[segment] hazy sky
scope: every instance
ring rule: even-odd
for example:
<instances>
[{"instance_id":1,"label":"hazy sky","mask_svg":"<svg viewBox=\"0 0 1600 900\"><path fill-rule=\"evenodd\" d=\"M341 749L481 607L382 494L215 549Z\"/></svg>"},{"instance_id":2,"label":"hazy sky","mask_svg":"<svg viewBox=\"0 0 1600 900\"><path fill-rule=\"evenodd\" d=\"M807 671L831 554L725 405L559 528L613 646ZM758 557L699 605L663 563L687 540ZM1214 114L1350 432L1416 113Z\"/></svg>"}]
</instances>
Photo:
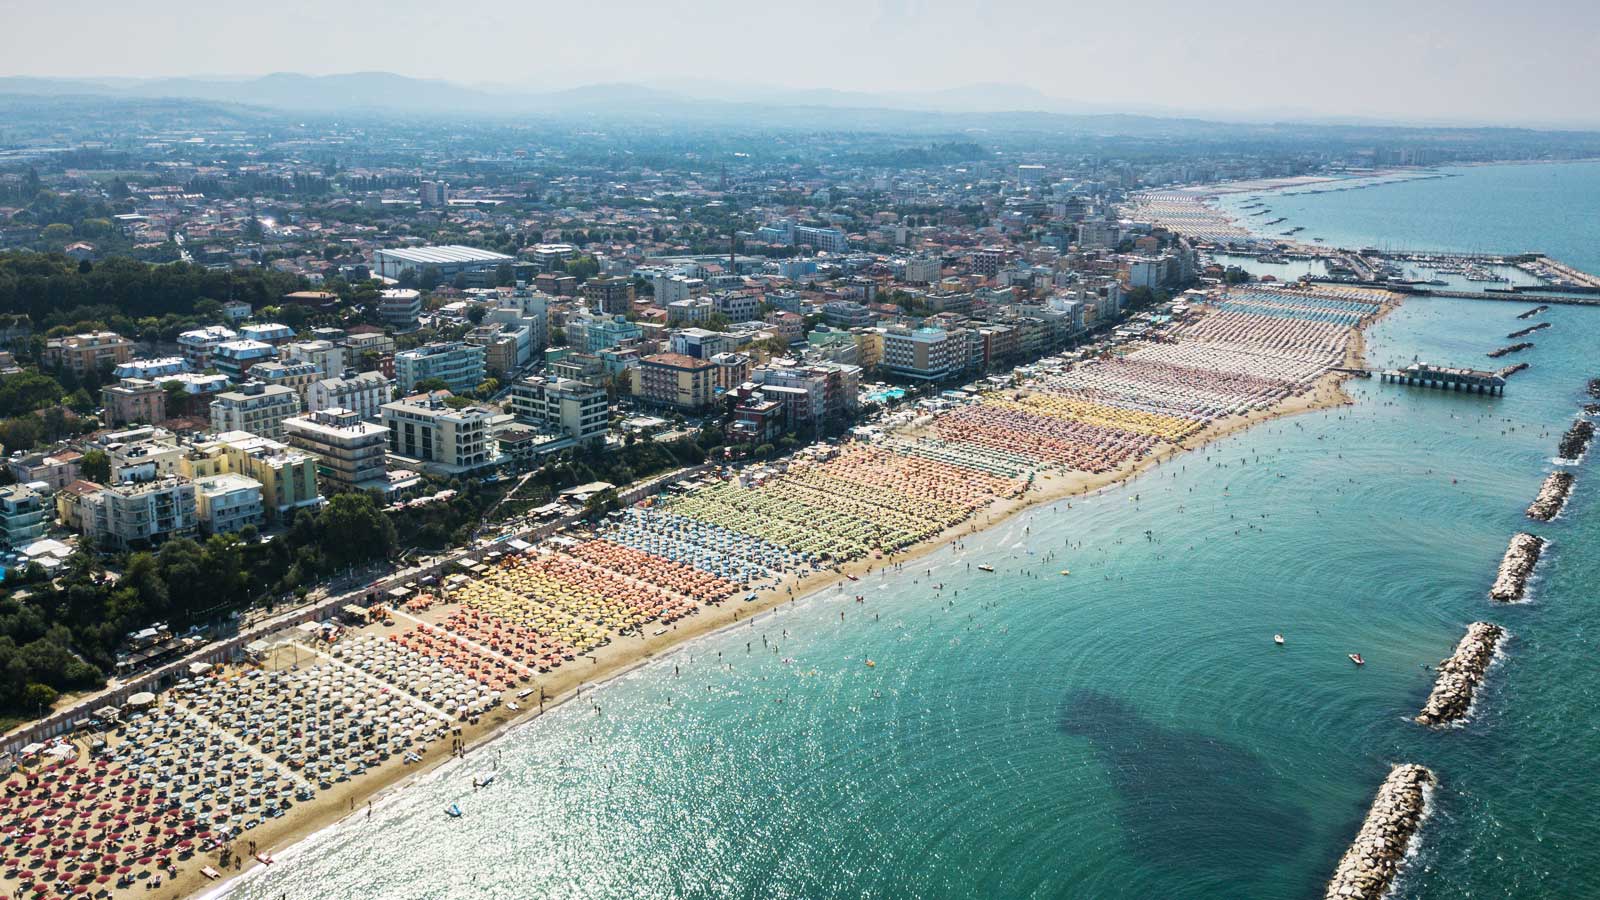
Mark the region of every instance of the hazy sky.
<instances>
[{"instance_id":1,"label":"hazy sky","mask_svg":"<svg viewBox=\"0 0 1600 900\"><path fill-rule=\"evenodd\" d=\"M1309 3L1292 0L1136 0L1130 3L1030 0L815 0L806 4L722 0L676 3L653 0L498 0L208 0L204 3L109 0L49 4L0 0L0 75L152 76L381 70L467 82L553 89L600 81L658 82L688 78L805 88L913 90L987 82L1021 83L1063 99L1106 105L1221 111L1268 110L1330 115L1479 121L1600 123L1600 0L1352 0Z\"/></svg>"}]
</instances>

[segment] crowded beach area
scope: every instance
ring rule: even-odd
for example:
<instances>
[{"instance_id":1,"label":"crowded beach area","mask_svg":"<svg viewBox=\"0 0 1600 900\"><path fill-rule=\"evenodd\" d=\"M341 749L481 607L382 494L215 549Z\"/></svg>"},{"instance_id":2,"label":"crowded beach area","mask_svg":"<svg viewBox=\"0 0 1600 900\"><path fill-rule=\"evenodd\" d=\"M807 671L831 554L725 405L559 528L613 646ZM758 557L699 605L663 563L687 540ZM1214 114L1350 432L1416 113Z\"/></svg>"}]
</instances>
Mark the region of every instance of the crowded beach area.
<instances>
[{"instance_id":1,"label":"crowded beach area","mask_svg":"<svg viewBox=\"0 0 1600 900\"><path fill-rule=\"evenodd\" d=\"M254 645L227 666L196 666L171 688L105 711L101 730L40 747L5 781L0 804L0 896L29 898L186 896L252 866L281 864L272 855L312 831L365 815L369 801L408 777L466 753L493 734L699 635L747 621L772 606L942 545L1027 506L1080 494L1132 477L1144 467L1270 417L1344 402L1338 383L1361 357L1360 329L1390 309L1396 298L1378 290L1331 286L1251 287L1193 296L1151 330L1074 358L1052 358L977 392L923 401L843 442L812 445L780 463L719 472L534 544L513 540L492 545L373 604L351 603L336 620L305 623Z\"/></svg>"}]
</instances>

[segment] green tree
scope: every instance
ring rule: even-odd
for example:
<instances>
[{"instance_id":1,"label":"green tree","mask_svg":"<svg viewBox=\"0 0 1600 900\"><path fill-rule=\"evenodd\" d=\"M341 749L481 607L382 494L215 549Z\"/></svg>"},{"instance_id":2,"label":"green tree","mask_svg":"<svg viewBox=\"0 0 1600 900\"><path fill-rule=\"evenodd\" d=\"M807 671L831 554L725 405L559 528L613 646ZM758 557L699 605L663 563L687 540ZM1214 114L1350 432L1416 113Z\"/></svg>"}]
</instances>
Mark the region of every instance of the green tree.
<instances>
[{"instance_id":1,"label":"green tree","mask_svg":"<svg viewBox=\"0 0 1600 900\"><path fill-rule=\"evenodd\" d=\"M340 565L350 565L386 558L394 553L398 545L396 527L376 504L369 493L343 493L333 497L321 513L316 524L323 542L322 547L331 562Z\"/></svg>"},{"instance_id":2,"label":"green tree","mask_svg":"<svg viewBox=\"0 0 1600 900\"><path fill-rule=\"evenodd\" d=\"M79 462L80 472L85 479L103 484L109 482L110 478L109 456L101 449L92 449L83 454Z\"/></svg>"},{"instance_id":3,"label":"green tree","mask_svg":"<svg viewBox=\"0 0 1600 900\"><path fill-rule=\"evenodd\" d=\"M6 378L0 385L0 416L13 417L32 412L58 402L63 396L62 387L54 378L34 372L26 372Z\"/></svg>"}]
</instances>

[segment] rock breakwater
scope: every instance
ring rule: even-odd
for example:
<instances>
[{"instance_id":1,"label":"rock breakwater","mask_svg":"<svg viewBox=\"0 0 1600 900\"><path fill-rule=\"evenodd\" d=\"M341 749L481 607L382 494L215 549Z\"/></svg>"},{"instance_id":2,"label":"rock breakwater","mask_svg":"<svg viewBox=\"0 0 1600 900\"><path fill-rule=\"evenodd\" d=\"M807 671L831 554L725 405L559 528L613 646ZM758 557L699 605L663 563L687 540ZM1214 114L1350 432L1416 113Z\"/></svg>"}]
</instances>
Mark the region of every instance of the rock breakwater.
<instances>
[{"instance_id":1,"label":"rock breakwater","mask_svg":"<svg viewBox=\"0 0 1600 900\"><path fill-rule=\"evenodd\" d=\"M1536 315L1549 309L1548 305L1539 305L1522 313L1517 316L1518 319L1527 319Z\"/></svg>"},{"instance_id":2,"label":"rock breakwater","mask_svg":"<svg viewBox=\"0 0 1600 900\"><path fill-rule=\"evenodd\" d=\"M1499 358L1523 350L1531 348L1535 345L1531 342L1524 341L1496 349L1487 353L1487 356L1491 358Z\"/></svg>"},{"instance_id":3,"label":"rock breakwater","mask_svg":"<svg viewBox=\"0 0 1600 900\"><path fill-rule=\"evenodd\" d=\"M1563 436L1558 446L1558 455L1564 459L1576 459L1583 455L1592 440L1595 430L1594 423L1581 419L1574 422Z\"/></svg>"},{"instance_id":4,"label":"rock breakwater","mask_svg":"<svg viewBox=\"0 0 1600 900\"><path fill-rule=\"evenodd\" d=\"M1420 713L1414 720L1420 724L1434 726L1452 723L1465 718L1471 706L1474 695L1493 659L1494 651L1506 633L1500 625L1480 621L1471 623L1452 655L1439 663L1435 685Z\"/></svg>"},{"instance_id":5,"label":"rock breakwater","mask_svg":"<svg viewBox=\"0 0 1600 900\"><path fill-rule=\"evenodd\" d=\"M1512 602L1523 598L1527 582L1541 554L1545 542L1543 538L1525 532L1514 535L1502 560L1497 577L1490 591L1490 598L1503 602Z\"/></svg>"},{"instance_id":6,"label":"rock breakwater","mask_svg":"<svg viewBox=\"0 0 1600 900\"><path fill-rule=\"evenodd\" d=\"M1551 327L1551 322L1542 322L1508 334L1507 338L1513 339L1523 337L1539 330Z\"/></svg>"},{"instance_id":7,"label":"rock breakwater","mask_svg":"<svg viewBox=\"0 0 1600 900\"><path fill-rule=\"evenodd\" d=\"M1535 499L1526 510L1527 517L1542 521L1550 521L1561 511L1575 482L1575 475L1565 471L1558 471L1550 474L1543 483Z\"/></svg>"},{"instance_id":8,"label":"rock breakwater","mask_svg":"<svg viewBox=\"0 0 1600 900\"><path fill-rule=\"evenodd\" d=\"M1354 841L1344 855L1326 889L1325 900L1377 900L1388 891L1399 872L1408 848L1418 832L1427 808L1427 789L1436 782L1430 769L1416 764L1396 765L1381 785L1364 822Z\"/></svg>"}]
</instances>

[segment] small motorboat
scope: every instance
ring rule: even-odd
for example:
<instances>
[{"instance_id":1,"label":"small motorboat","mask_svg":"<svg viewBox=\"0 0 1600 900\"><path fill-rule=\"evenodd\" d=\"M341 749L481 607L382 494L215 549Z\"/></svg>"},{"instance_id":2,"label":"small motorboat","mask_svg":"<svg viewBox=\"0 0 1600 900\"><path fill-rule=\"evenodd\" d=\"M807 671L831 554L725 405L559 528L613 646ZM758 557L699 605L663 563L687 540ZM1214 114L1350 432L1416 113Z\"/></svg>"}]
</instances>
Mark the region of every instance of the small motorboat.
<instances>
[{"instance_id":1,"label":"small motorboat","mask_svg":"<svg viewBox=\"0 0 1600 900\"><path fill-rule=\"evenodd\" d=\"M495 774L491 774L480 780L474 779L474 786L477 788L485 788L493 784L495 778Z\"/></svg>"},{"instance_id":2,"label":"small motorboat","mask_svg":"<svg viewBox=\"0 0 1600 900\"><path fill-rule=\"evenodd\" d=\"M1060 575L1065 576L1070 576L1070 570L1064 569L1060 571Z\"/></svg>"},{"instance_id":3,"label":"small motorboat","mask_svg":"<svg viewBox=\"0 0 1600 900\"><path fill-rule=\"evenodd\" d=\"M855 582L859 581L859 578L855 575L849 574L846 576L850 581Z\"/></svg>"},{"instance_id":4,"label":"small motorboat","mask_svg":"<svg viewBox=\"0 0 1600 900\"><path fill-rule=\"evenodd\" d=\"M1360 654L1352 653L1347 656L1355 665L1360 666L1364 665L1364 660Z\"/></svg>"},{"instance_id":5,"label":"small motorboat","mask_svg":"<svg viewBox=\"0 0 1600 900\"><path fill-rule=\"evenodd\" d=\"M453 803L448 807L446 808L445 813L452 818L461 818L462 812L458 805L458 804Z\"/></svg>"},{"instance_id":6,"label":"small motorboat","mask_svg":"<svg viewBox=\"0 0 1600 900\"><path fill-rule=\"evenodd\" d=\"M980 564L982 565L977 566L978 570L989 573L995 572L993 566L985 564Z\"/></svg>"},{"instance_id":7,"label":"small motorboat","mask_svg":"<svg viewBox=\"0 0 1600 900\"><path fill-rule=\"evenodd\" d=\"M1275 644L1280 646L1284 645L1285 641L1281 633L1277 634L1274 634L1273 639Z\"/></svg>"},{"instance_id":8,"label":"small motorboat","mask_svg":"<svg viewBox=\"0 0 1600 900\"><path fill-rule=\"evenodd\" d=\"M868 667L875 667L876 664L874 660L870 659L866 659L864 664Z\"/></svg>"}]
</instances>

